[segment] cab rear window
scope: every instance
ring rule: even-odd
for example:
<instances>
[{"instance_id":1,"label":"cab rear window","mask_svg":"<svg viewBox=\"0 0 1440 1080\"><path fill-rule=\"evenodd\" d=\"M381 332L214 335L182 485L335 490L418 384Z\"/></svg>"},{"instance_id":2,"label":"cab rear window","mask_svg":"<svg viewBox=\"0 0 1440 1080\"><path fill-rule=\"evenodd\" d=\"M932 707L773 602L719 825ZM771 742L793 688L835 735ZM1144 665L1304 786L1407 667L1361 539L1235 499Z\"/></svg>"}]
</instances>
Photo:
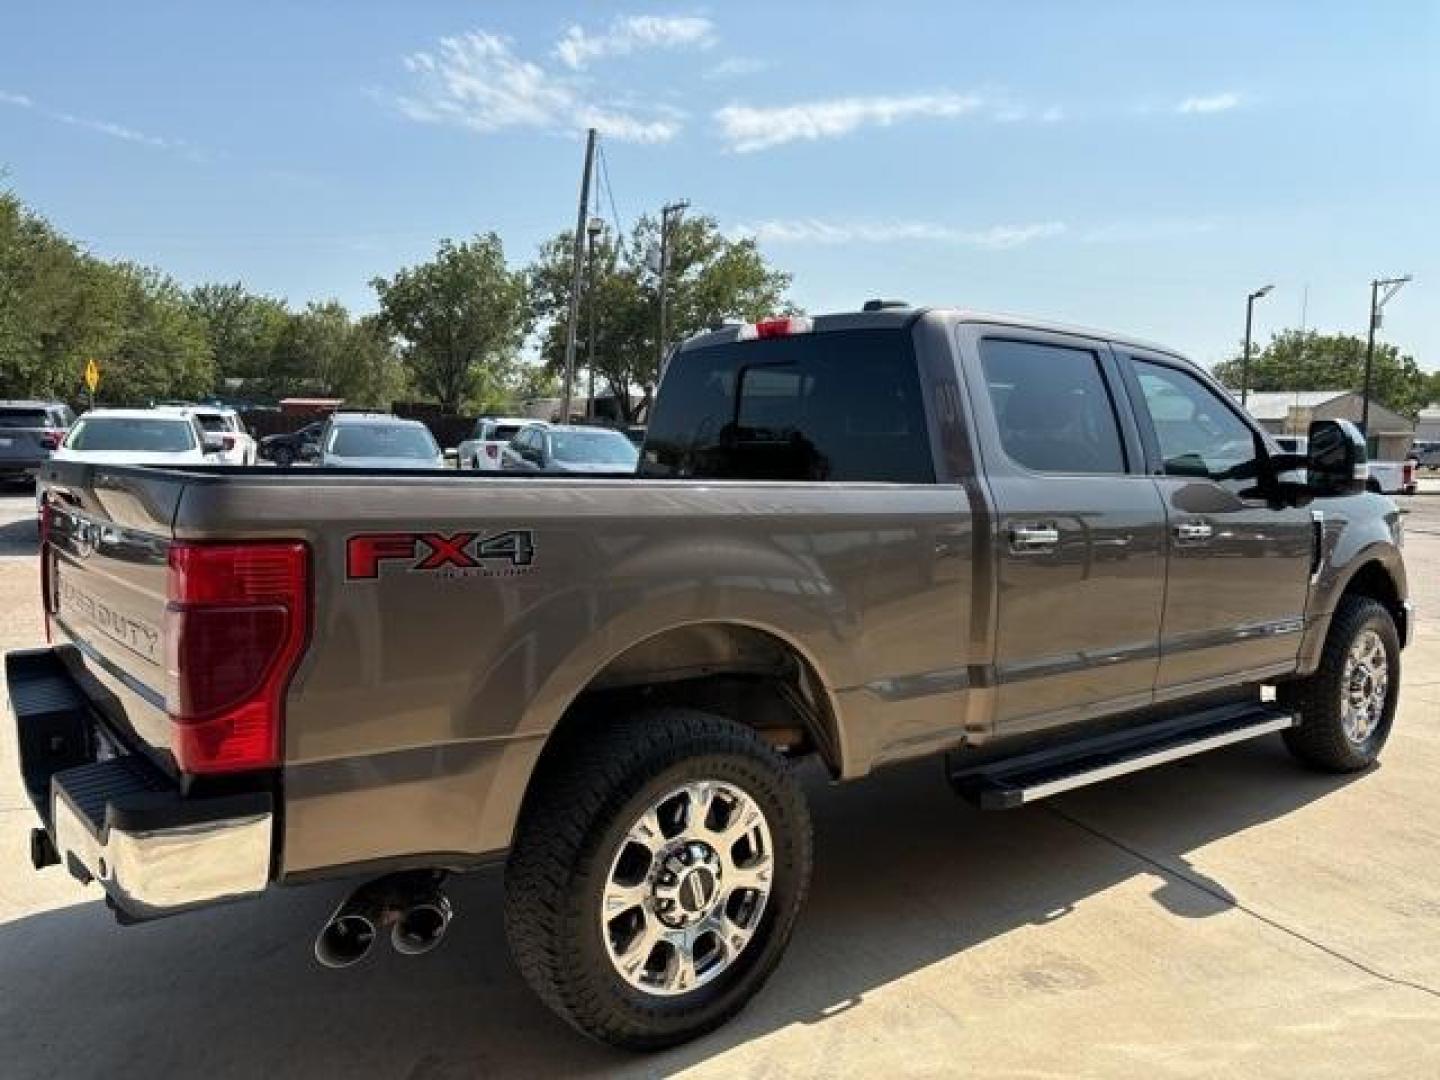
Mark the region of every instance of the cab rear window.
<instances>
[{"instance_id":1,"label":"cab rear window","mask_svg":"<svg viewBox=\"0 0 1440 1080\"><path fill-rule=\"evenodd\" d=\"M640 468L642 476L840 482L933 483L934 473L921 390L908 332L900 330L853 330L728 343L680 352L668 367L646 440Z\"/></svg>"}]
</instances>

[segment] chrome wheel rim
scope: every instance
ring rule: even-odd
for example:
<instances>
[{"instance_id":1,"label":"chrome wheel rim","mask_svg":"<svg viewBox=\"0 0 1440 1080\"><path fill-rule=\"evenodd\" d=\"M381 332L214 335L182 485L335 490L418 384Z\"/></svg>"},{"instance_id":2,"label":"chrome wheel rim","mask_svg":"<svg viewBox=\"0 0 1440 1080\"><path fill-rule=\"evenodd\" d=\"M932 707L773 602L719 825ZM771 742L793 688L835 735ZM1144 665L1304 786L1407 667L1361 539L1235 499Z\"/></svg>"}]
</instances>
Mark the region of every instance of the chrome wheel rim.
<instances>
[{"instance_id":1,"label":"chrome wheel rim","mask_svg":"<svg viewBox=\"0 0 1440 1080\"><path fill-rule=\"evenodd\" d=\"M1347 738L1353 743L1360 744L1367 740L1379 726L1388 695L1389 677L1388 653L1377 631L1367 629L1353 643L1347 655L1341 683L1341 703L1342 727Z\"/></svg>"},{"instance_id":2,"label":"chrome wheel rim","mask_svg":"<svg viewBox=\"0 0 1440 1080\"><path fill-rule=\"evenodd\" d=\"M756 802L733 782L704 780L682 785L655 801L631 824L611 862L602 897L601 930L612 965L629 986L651 995L672 996L689 992L720 976L746 950L759 926L773 885L773 851L768 821Z\"/></svg>"}]
</instances>

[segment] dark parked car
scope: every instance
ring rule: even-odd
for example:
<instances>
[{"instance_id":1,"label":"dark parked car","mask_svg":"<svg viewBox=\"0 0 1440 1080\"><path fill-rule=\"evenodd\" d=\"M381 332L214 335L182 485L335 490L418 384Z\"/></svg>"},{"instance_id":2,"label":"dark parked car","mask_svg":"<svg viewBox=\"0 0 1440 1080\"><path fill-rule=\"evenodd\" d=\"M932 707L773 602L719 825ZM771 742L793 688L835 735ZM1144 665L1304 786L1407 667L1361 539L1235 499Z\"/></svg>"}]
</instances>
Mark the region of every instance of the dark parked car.
<instances>
[{"instance_id":1,"label":"dark parked car","mask_svg":"<svg viewBox=\"0 0 1440 1080\"><path fill-rule=\"evenodd\" d=\"M272 461L279 467L287 467L316 453L320 436L325 425L325 421L316 421L301 428L295 432L272 435L262 438L259 443L259 457Z\"/></svg>"},{"instance_id":2,"label":"dark parked car","mask_svg":"<svg viewBox=\"0 0 1440 1080\"><path fill-rule=\"evenodd\" d=\"M39 467L48 460L61 443L74 419L74 414L66 404L52 401L0 401L0 481L32 478Z\"/></svg>"}]
</instances>

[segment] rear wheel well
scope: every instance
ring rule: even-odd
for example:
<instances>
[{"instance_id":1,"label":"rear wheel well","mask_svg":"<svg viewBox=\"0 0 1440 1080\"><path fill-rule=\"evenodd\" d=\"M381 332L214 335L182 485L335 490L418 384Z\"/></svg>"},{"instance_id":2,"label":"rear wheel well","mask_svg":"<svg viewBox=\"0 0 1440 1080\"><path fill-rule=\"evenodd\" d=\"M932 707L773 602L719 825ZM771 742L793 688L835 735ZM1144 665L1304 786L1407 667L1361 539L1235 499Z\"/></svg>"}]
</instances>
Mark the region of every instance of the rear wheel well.
<instances>
[{"instance_id":1,"label":"rear wheel well","mask_svg":"<svg viewBox=\"0 0 1440 1080\"><path fill-rule=\"evenodd\" d=\"M609 661L570 706L549 738L546 752L569 741L576 733L646 708L661 706L687 707L722 716L757 731L772 747L789 757L817 752L834 776L840 774L841 760L838 727L826 691L812 665L789 643L767 631L732 623L703 623L674 628L637 643Z\"/></svg>"}]
</instances>

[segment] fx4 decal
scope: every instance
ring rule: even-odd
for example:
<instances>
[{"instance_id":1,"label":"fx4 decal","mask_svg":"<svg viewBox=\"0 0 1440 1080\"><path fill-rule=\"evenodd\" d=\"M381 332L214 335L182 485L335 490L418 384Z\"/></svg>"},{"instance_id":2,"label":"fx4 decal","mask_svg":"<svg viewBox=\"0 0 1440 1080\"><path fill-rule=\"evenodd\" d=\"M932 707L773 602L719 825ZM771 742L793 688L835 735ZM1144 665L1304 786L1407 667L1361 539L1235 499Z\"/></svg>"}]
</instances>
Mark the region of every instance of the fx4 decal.
<instances>
[{"instance_id":1,"label":"fx4 decal","mask_svg":"<svg viewBox=\"0 0 1440 1080\"><path fill-rule=\"evenodd\" d=\"M474 532L444 533L398 532L360 534L347 538L346 577L352 580L377 579L385 562L404 562L408 571L439 573L443 576L495 576L522 572L532 564L534 555L533 533L528 530L513 530L487 536ZM494 563L509 564L502 569L491 568Z\"/></svg>"}]
</instances>

